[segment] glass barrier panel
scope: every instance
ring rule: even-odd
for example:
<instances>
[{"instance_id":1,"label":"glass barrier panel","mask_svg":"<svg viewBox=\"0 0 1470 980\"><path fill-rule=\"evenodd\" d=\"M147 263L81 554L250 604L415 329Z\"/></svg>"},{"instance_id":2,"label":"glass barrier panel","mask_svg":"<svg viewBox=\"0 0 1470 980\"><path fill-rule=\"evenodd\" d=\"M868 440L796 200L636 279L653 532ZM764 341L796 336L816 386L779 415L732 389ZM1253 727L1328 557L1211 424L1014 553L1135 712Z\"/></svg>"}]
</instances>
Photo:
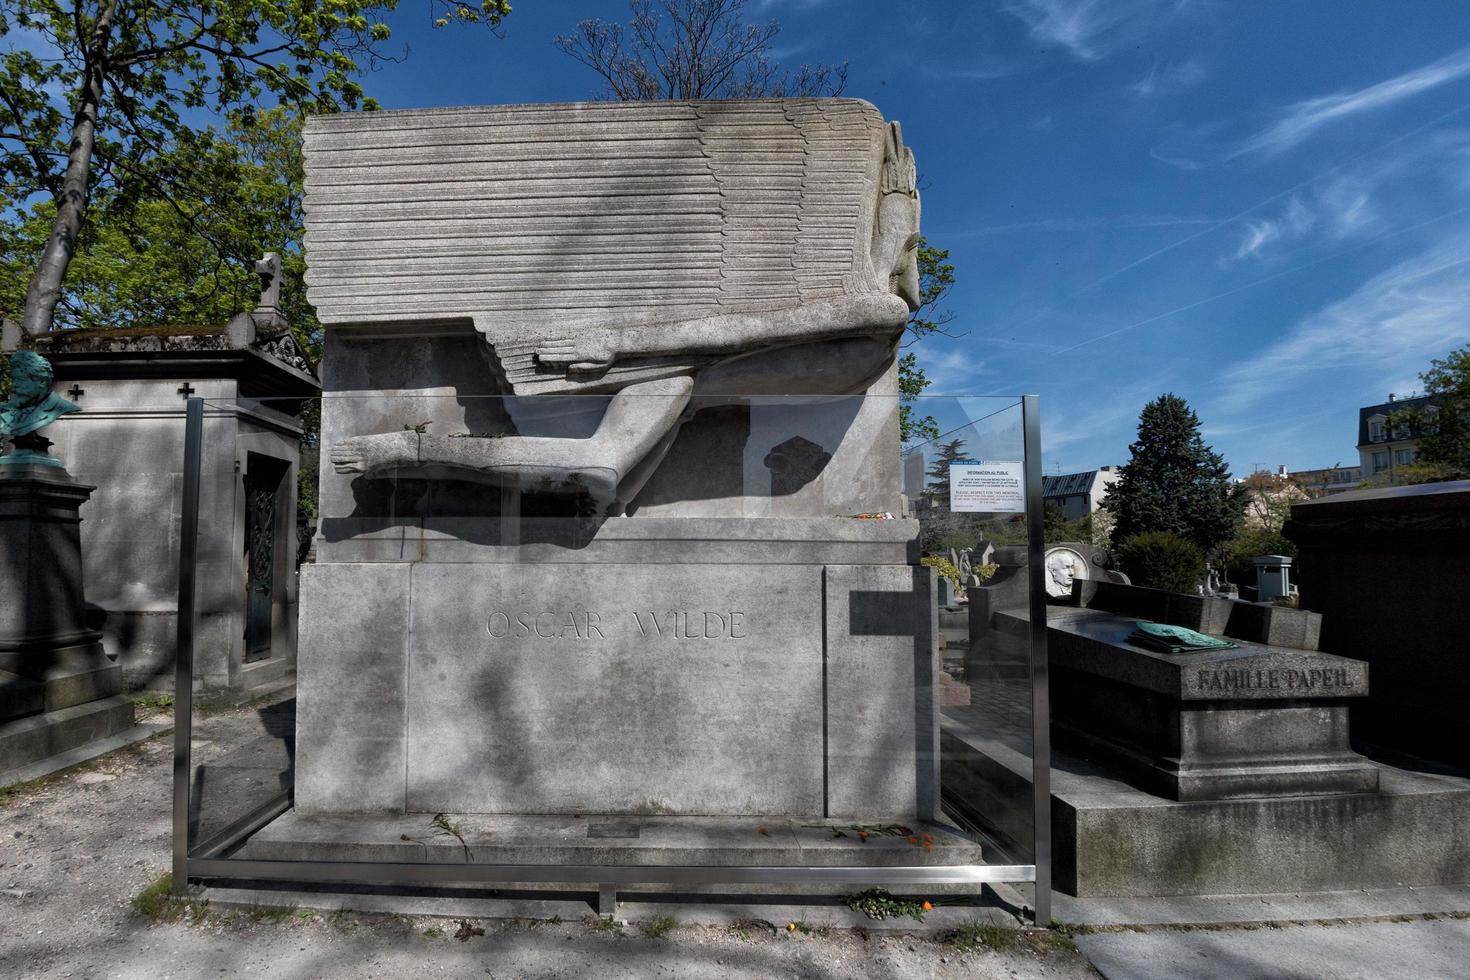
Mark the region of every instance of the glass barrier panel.
<instances>
[{"instance_id":1,"label":"glass barrier panel","mask_svg":"<svg viewBox=\"0 0 1470 980\"><path fill-rule=\"evenodd\" d=\"M1025 462L1021 402L1014 398L924 398L914 409L940 426L941 438L901 445L896 397L644 396L475 397L394 392L303 399L208 399L203 406L192 713L187 839L193 875L327 880L490 881L580 887L599 882L735 885L763 880L838 894L876 885L919 899L974 902L985 879L1027 881L1033 864Z\"/></svg>"}]
</instances>

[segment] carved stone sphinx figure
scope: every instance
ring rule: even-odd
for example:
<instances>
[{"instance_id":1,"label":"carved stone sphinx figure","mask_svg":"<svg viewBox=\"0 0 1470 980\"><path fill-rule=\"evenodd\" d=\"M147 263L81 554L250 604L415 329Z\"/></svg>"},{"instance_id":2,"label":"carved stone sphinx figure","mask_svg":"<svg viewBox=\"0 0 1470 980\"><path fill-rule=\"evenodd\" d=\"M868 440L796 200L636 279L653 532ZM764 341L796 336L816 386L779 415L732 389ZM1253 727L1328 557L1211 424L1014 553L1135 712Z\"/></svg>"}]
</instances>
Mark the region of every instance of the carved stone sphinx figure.
<instances>
[{"instance_id":1,"label":"carved stone sphinx figure","mask_svg":"<svg viewBox=\"0 0 1470 980\"><path fill-rule=\"evenodd\" d=\"M849 99L801 100L508 107L453 111L454 137L510 180L483 183L470 179L454 213L437 201L387 198L377 187L415 140L441 140L449 127L385 132L381 153L356 149L353 168L326 166L334 120L313 120L308 129L308 237L315 245L307 283L324 325L360 328L469 318L484 339L488 367L508 395L592 393L612 396L600 424L588 439L505 434L504 438L456 438L417 430L354 435L328 447L337 472L467 480L526 488L588 491L616 514L649 478L692 409L739 396L773 394L848 395L864 392L889 369L908 316L920 304L916 255L920 210L913 158L896 123L885 123L872 105ZM397 231L477 242L492 253L449 269L431 269L395 254L324 244L377 238L388 210Z\"/></svg>"}]
</instances>

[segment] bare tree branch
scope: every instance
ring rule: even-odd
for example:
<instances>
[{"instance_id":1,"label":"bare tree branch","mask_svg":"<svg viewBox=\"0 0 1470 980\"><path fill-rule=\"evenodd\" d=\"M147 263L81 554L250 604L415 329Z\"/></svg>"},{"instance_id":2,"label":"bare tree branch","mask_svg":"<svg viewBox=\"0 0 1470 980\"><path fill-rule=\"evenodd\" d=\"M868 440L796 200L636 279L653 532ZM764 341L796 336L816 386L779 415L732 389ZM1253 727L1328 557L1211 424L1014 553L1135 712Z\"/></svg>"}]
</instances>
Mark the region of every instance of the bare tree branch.
<instances>
[{"instance_id":1,"label":"bare tree branch","mask_svg":"<svg viewBox=\"0 0 1470 980\"><path fill-rule=\"evenodd\" d=\"M621 101L827 96L840 95L847 85L848 65L804 65L796 72L783 72L770 59L770 50L780 30L779 23L751 24L744 19L749 0L629 0L631 18L627 27L596 19L579 22L574 33L555 38L557 48L596 73L606 85L604 96Z\"/></svg>"}]
</instances>

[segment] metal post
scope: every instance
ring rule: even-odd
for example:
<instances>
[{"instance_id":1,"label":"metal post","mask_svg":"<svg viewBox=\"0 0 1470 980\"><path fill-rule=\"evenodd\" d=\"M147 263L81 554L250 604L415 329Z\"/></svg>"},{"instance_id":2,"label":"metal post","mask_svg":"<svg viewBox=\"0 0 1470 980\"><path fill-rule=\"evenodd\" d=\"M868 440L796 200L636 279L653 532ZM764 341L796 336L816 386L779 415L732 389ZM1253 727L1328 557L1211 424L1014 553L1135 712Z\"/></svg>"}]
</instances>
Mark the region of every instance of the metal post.
<instances>
[{"instance_id":1,"label":"metal post","mask_svg":"<svg viewBox=\"0 0 1470 980\"><path fill-rule=\"evenodd\" d=\"M188 863L192 717L192 697L195 621L195 595L204 400L190 396L187 400L180 544L174 700L173 834L172 845L172 883L175 894L185 894L188 887Z\"/></svg>"},{"instance_id":2,"label":"metal post","mask_svg":"<svg viewBox=\"0 0 1470 980\"><path fill-rule=\"evenodd\" d=\"M1028 550L1030 669L1032 692L1032 726L1033 810L1035 882L1035 923L1045 927L1051 920L1050 723L1045 574L1043 562L1044 536L1039 401L1035 394L1022 397Z\"/></svg>"}]
</instances>

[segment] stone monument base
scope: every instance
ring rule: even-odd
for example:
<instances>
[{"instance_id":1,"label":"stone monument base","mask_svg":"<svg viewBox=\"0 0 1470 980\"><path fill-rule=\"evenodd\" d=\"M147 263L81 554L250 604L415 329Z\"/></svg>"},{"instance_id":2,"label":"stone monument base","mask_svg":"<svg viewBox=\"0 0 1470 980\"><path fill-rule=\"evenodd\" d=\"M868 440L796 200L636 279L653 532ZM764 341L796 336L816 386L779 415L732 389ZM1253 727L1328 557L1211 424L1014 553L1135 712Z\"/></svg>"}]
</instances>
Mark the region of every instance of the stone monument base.
<instances>
[{"instance_id":1,"label":"stone monument base","mask_svg":"<svg viewBox=\"0 0 1470 980\"><path fill-rule=\"evenodd\" d=\"M133 702L125 696L122 669L104 654L99 633L86 627L78 512L94 488L75 481L55 459L49 463L10 462L0 467L0 590L8 597L0 609L0 784L45 773L47 760L63 756L57 766L75 763L64 758L87 744L112 738L134 727Z\"/></svg>"},{"instance_id":2,"label":"stone monument base","mask_svg":"<svg viewBox=\"0 0 1470 980\"><path fill-rule=\"evenodd\" d=\"M722 817L597 815L583 816L446 814L444 823L436 827L434 814L416 813L394 815L304 814L291 810L257 832L231 858L262 860L462 864L735 867L944 867L982 864L981 847L945 823L917 821L902 826L910 836L870 834L865 840L844 821L781 816ZM446 832L442 825L454 826L461 837Z\"/></svg>"},{"instance_id":3,"label":"stone monument base","mask_svg":"<svg viewBox=\"0 0 1470 980\"><path fill-rule=\"evenodd\" d=\"M296 806L310 813L642 814L736 816L778 813L902 821L932 819L937 812L937 644L932 570L909 564L918 528L911 521L842 519L623 519L609 520L581 540L560 535L567 524L510 523L530 544L504 544L494 521L388 545L384 538L352 539L353 558L303 567Z\"/></svg>"},{"instance_id":4,"label":"stone monument base","mask_svg":"<svg viewBox=\"0 0 1470 980\"><path fill-rule=\"evenodd\" d=\"M123 692L122 669L103 654L99 642L53 654L53 663L33 677L0 668L0 774L0 785L12 781L8 774L30 769L48 759L68 753L91 743L115 736L134 728L134 704ZM19 666L7 661L16 659L11 655L0 655L0 667Z\"/></svg>"},{"instance_id":5,"label":"stone monument base","mask_svg":"<svg viewBox=\"0 0 1470 980\"><path fill-rule=\"evenodd\" d=\"M1076 897L1133 897L1329 891L1470 883L1470 843L1460 829L1470 825L1470 779L1401 769L1375 762L1378 792L1181 803L1147 793L1084 761L1054 750L1051 769L1054 885ZM942 769L947 802L967 801L985 812L963 812L1018 840L1029 838L1031 814L985 803L1026 798L1031 781L1031 759L991 736L968 709L946 709L941 720Z\"/></svg>"}]
</instances>

